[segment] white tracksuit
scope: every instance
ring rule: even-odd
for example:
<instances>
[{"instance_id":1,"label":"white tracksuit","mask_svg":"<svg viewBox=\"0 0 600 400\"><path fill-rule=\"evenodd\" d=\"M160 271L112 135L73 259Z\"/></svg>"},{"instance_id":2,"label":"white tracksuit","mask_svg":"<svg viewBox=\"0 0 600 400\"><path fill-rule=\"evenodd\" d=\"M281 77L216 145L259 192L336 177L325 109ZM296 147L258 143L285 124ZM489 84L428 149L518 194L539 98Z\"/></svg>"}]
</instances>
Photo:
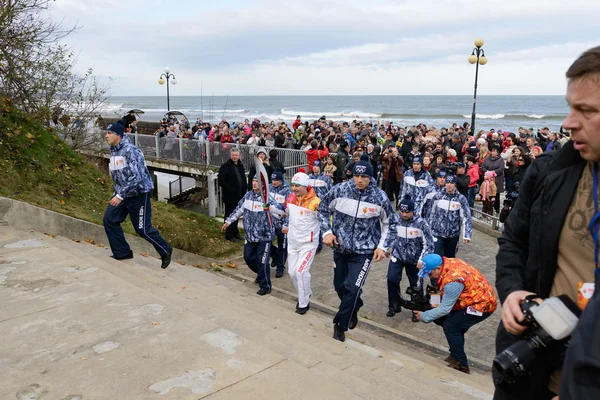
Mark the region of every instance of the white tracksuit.
<instances>
[{"instance_id":1,"label":"white tracksuit","mask_svg":"<svg viewBox=\"0 0 600 400\"><path fill-rule=\"evenodd\" d=\"M304 309L309 303L309 298L312 293L310 285L310 268L314 258L319 241L319 237L320 229L317 209L319 204L319 200L314 193L314 189L310 188L309 193L302 201L298 200L294 194L289 195L286 204L286 210L288 217L288 226L289 230L287 235L288 243L288 271L293 284L297 291L299 307Z\"/></svg>"}]
</instances>

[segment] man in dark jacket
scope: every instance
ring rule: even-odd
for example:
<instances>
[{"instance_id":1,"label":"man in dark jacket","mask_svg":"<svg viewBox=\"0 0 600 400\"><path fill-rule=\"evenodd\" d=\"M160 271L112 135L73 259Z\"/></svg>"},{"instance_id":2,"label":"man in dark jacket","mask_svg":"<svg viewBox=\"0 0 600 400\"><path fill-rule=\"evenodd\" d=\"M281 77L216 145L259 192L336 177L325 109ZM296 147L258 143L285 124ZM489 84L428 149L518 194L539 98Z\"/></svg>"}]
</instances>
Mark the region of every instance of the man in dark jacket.
<instances>
[{"instance_id":1,"label":"man in dark jacket","mask_svg":"<svg viewBox=\"0 0 600 400\"><path fill-rule=\"evenodd\" d=\"M235 209L238 203L246 192L247 182L244 166L240 160L240 153L238 148L232 148L230 152L230 159L221 166L218 175L218 182L222 189L222 197L225 207L225 212L224 219L226 220ZM229 225L225 232L225 239L231 241L241 240L237 220Z\"/></svg>"},{"instance_id":2,"label":"man in dark jacket","mask_svg":"<svg viewBox=\"0 0 600 400\"><path fill-rule=\"evenodd\" d=\"M464 196L468 198L468 187L470 183L470 178L465 172L465 165L462 161L457 163L456 172L457 183L456 186L458 191Z\"/></svg>"},{"instance_id":3,"label":"man in dark jacket","mask_svg":"<svg viewBox=\"0 0 600 400\"><path fill-rule=\"evenodd\" d=\"M269 163L273 170L274 171L278 170L284 173L285 171L284 165L278 159L278 153L277 149L271 149L269 152Z\"/></svg>"},{"instance_id":4,"label":"man in dark jacket","mask_svg":"<svg viewBox=\"0 0 600 400\"><path fill-rule=\"evenodd\" d=\"M459 160L463 159L464 154L463 153L462 148L463 150L463 143L459 134L456 133L452 135L451 148L455 150L456 151L456 155Z\"/></svg>"},{"instance_id":5,"label":"man in dark jacket","mask_svg":"<svg viewBox=\"0 0 600 400\"><path fill-rule=\"evenodd\" d=\"M543 298L566 295L578 303L579 283L594 282L594 272L599 250L597 240L592 238L589 227L596 228L592 221L597 221L598 207L593 188L595 180L599 179L598 164L600 158L600 47L596 47L587 51L572 64L568 71L567 101L572 111L562 125L571 132L571 140L561 150L541 155L529 168L521 185L518 199L506 222L497 257L496 284L502 304L502 322L499 326L496 339L496 349L498 353L520 340L528 326L520 324L524 317L520 307L528 295L535 294ZM503 381L495 371L496 400L510 399L547 400L568 388L559 387L561 360L540 350L536 355L536 364L531 372L512 384ZM575 378L571 374L571 383L581 379L579 390L592 394L592 385L598 386L597 373L587 385L589 374L600 365L599 337L598 329L587 331L581 339L578 330L590 326L582 322L573 335L575 343L583 339L591 346L585 354L572 350L567 366L583 366L582 373ZM587 398L577 396L566 399Z\"/></svg>"},{"instance_id":6,"label":"man in dark jacket","mask_svg":"<svg viewBox=\"0 0 600 400\"><path fill-rule=\"evenodd\" d=\"M343 140L340 143L340 147L337 153L335 162L337 169L335 173L336 183L342 182L342 181L347 179L345 173L345 169L350 160L350 157L348 151L349 146L347 141Z\"/></svg>"},{"instance_id":7,"label":"man in dark jacket","mask_svg":"<svg viewBox=\"0 0 600 400\"><path fill-rule=\"evenodd\" d=\"M406 159L406 156L412 151L413 139L413 135L410 133L406 133L405 136L403 144L401 149L400 150L400 155L404 158L402 159Z\"/></svg>"}]
</instances>

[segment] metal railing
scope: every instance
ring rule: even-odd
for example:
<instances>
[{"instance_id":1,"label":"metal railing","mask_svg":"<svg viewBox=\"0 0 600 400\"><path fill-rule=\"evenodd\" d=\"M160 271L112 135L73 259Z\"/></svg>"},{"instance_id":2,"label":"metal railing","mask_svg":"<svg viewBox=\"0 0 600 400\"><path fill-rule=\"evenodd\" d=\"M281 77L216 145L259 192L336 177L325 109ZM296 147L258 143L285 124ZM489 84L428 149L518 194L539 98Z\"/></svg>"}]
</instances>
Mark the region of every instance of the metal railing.
<instances>
[{"instance_id":1,"label":"metal railing","mask_svg":"<svg viewBox=\"0 0 600 400\"><path fill-rule=\"evenodd\" d=\"M229 159L231 150L236 147L240 152L240 158L246 169L246 175L259 149L266 150L267 156L273 147L228 143L210 142L206 140L199 140L165 137L135 133L128 135L131 141L143 152L144 156L176 161L199 164L214 167L219 167ZM307 153L303 150L282 148L276 148L278 153L277 159L284 165L284 176L289 181L300 168L307 169L308 163ZM218 183L218 175L211 171L207 171L208 201L208 212L211 217L224 214L221 189ZM180 178L169 183L169 197L171 198L193 186L185 187L184 181ZM101 149L108 149L106 145Z\"/></svg>"},{"instance_id":2,"label":"metal railing","mask_svg":"<svg viewBox=\"0 0 600 400\"><path fill-rule=\"evenodd\" d=\"M196 187L196 180L192 178L185 177L179 176L178 179L169 182L169 200L176 196L187 191Z\"/></svg>"},{"instance_id":3,"label":"metal railing","mask_svg":"<svg viewBox=\"0 0 600 400\"><path fill-rule=\"evenodd\" d=\"M146 156L183 162L193 163L216 167L220 166L229 159L230 152L234 147L240 151L240 159L245 166L249 167L259 149L265 150L268 156L270 150L275 147L262 147L242 144L211 142L204 140L198 140L155 136L135 133L129 135L130 139ZM290 173L296 173L300 167L306 167L308 163L306 152L302 150L282 148L276 148L278 153L278 159Z\"/></svg>"},{"instance_id":4,"label":"metal railing","mask_svg":"<svg viewBox=\"0 0 600 400\"><path fill-rule=\"evenodd\" d=\"M503 231L504 224L500 222L499 218L482 212L482 211L471 207L471 210L472 219L479 222L489 226L493 230L499 231Z\"/></svg>"}]
</instances>

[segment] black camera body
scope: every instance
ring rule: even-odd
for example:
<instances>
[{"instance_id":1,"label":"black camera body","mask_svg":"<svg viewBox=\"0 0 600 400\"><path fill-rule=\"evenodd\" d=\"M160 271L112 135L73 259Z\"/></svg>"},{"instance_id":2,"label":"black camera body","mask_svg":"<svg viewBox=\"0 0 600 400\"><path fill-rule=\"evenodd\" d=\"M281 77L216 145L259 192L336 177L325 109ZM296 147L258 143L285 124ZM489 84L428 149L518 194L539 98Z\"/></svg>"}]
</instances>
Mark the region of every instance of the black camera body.
<instances>
[{"instance_id":1,"label":"black camera body","mask_svg":"<svg viewBox=\"0 0 600 400\"><path fill-rule=\"evenodd\" d=\"M528 328L522 339L516 342L497 355L493 362L493 367L496 383L506 382L511 384L528 375L541 365L548 367L560 367L570 340L570 334L577 324L581 311L571 299L564 295L547 299L540 305L533 300L536 296L527 296L525 302L520 305L525 319L520 323ZM539 311L545 306L545 312Z\"/></svg>"},{"instance_id":2,"label":"black camera body","mask_svg":"<svg viewBox=\"0 0 600 400\"><path fill-rule=\"evenodd\" d=\"M458 164L453 162L451 162L446 166L446 170L449 174L456 175Z\"/></svg>"},{"instance_id":3,"label":"black camera body","mask_svg":"<svg viewBox=\"0 0 600 400\"><path fill-rule=\"evenodd\" d=\"M401 299L401 307L414 311L426 311L432 308L430 303L431 295L432 293L436 293L436 289L434 286L428 285L424 294L419 287L408 287L405 292L410 296L410 300Z\"/></svg>"}]
</instances>

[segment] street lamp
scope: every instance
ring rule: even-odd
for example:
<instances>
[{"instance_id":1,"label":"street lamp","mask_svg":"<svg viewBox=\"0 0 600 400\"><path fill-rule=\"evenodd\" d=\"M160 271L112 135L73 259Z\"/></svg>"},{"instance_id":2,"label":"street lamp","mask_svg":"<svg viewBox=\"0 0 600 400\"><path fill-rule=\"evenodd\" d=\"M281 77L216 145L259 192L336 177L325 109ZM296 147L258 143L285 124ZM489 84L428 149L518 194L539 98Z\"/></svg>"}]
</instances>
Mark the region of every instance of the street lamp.
<instances>
[{"instance_id":1,"label":"street lamp","mask_svg":"<svg viewBox=\"0 0 600 400\"><path fill-rule=\"evenodd\" d=\"M477 90L478 72L478 66L487 64L487 58L482 47L484 43L484 39L479 38L474 41L475 47L472 52L468 59L469 63L476 64L476 71L474 89L474 94L472 116L471 127L471 131L474 136L475 134L476 101Z\"/></svg>"},{"instance_id":2,"label":"street lamp","mask_svg":"<svg viewBox=\"0 0 600 400\"><path fill-rule=\"evenodd\" d=\"M165 83L165 79L166 79L167 87L167 108L170 112L169 81L172 78L171 84L176 85L177 81L174 75L170 72L170 68L166 66L165 71L165 73L161 74L158 81L159 84L162 85Z\"/></svg>"}]
</instances>

